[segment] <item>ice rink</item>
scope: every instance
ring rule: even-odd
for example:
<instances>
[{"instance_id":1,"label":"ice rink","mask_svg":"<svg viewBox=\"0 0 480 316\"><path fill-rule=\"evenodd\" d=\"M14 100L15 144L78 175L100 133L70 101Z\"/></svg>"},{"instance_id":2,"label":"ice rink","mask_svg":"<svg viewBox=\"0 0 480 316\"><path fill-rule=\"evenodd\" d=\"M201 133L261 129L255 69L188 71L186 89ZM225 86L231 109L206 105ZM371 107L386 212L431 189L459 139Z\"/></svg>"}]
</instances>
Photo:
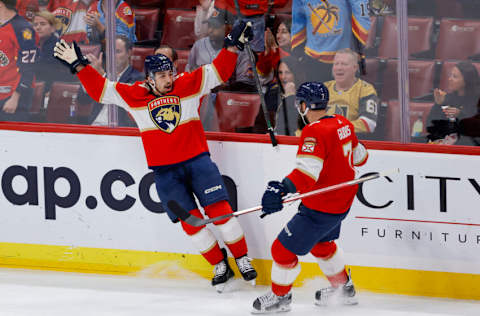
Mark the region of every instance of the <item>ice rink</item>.
<instances>
[{"instance_id":1,"label":"ice rink","mask_svg":"<svg viewBox=\"0 0 480 316\"><path fill-rule=\"evenodd\" d=\"M217 294L207 280L186 272L182 280L165 279L161 274L153 277L148 271L135 276L123 276L69 273L61 272L2 268L0 272L0 315L46 315L50 316L95 315L173 315L186 316L217 315L221 316L250 315L251 305L254 299L268 290L266 286L253 287L243 281L235 280L229 293ZM341 306L318 307L313 304L313 293L319 281L312 281L303 287L294 289L292 312L282 315L324 315L339 316L343 315L370 316L408 315L412 316L429 315L480 315L480 302L448 299L412 297L408 296L379 294L363 291L359 292L360 305L347 307Z\"/></svg>"}]
</instances>

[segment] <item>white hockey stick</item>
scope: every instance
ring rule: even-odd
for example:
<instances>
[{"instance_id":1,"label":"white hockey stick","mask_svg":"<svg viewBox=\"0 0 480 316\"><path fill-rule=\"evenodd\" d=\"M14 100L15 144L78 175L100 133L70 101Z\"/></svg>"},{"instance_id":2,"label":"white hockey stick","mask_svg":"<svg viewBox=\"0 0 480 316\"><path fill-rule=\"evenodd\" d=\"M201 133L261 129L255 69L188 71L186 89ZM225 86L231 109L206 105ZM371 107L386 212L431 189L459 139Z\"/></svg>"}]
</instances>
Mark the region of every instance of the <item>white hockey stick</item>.
<instances>
[{"instance_id":1,"label":"white hockey stick","mask_svg":"<svg viewBox=\"0 0 480 316\"><path fill-rule=\"evenodd\" d=\"M261 205L212 218L202 219L190 214L188 211L183 208L174 200L170 200L167 204L170 210L181 220L190 225L198 227L224 219L235 216L235 217L252 212L254 212L262 209ZM283 199L282 203L288 203L307 197L328 192L353 185L361 183L399 172L398 167L390 170L387 170L356 179L312 191L287 197Z\"/></svg>"}]
</instances>

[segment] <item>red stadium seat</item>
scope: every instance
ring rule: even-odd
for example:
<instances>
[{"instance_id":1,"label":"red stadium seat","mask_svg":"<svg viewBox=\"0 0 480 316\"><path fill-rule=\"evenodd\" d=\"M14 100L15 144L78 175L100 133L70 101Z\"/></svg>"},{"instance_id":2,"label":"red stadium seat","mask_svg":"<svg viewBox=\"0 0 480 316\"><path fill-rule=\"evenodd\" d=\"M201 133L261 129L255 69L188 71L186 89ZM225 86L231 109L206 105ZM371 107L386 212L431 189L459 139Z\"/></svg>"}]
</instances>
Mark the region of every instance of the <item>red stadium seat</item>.
<instances>
[{"instance_id":1,"label":"red stadium seat","mask_svg":"<svg viewBox=\"0 0 480 316\"><path fill-rule=\"evenodd\" d=\"M164 0L164 7L167 9L171 8L188 9L195 9L199 2L198 0Z\"/></svg>"},{"instance_id":2,"label":"red stadium seat","mask_svg":"<svg viewBox=\"0 0 480 316\"><path fill-rule=\"evenodd\" d=\"M156 8L133 8L135 14L136 22L136 35L138 41L147 40L153 40L155 37L155 33L158 27L160 14L160 9Z\"/></svg>"},{"instance_id":3,"label":"red stadium seat","mask_svg":"<svg viewBox=\"0 0 480 316\"><path fill-rule=\"evenodd\" d=\"M361 76L361 79L366 81L374 85L378 82L379 68L379 59L375 58L367 58L365 59L366 63L366 75Z\"/></svg>"},{"instance_id":4,"label":"red stadium seat","mask_svg":"<svg viewBox=\"0 0 480 316\"><path fill-rule=\"evenodd\" d=\"M461 60L480 53L480 20L442 19L440 23L439 35L436 50L436 58L444 60L451 59L457 59Z\"/></svg>"},{"instance_id":5,"label":"red stadium seat","mask_svg":"<svg viewBox=\"0 0 480 316\"><path fill-rule=\"evenodd\" d=\"M97 57L99 57L101 50L101 46L99 45L88 45L80 44L78 45L83 55L92 54Z\"/></svg>"},{"instance_id":6,"label":"red stadium seat","mask_svg":"<svg viewBox=\"0 0 480 316\"><path fill-rule=\"evenodd\" d=\"M131 5L135 6L142 7L159 8L162 7L165 0L131 0Z\"/></svg>"},{"instance_id":7,"label":"red stadium seat","mask_svg":"<svg viewBox=\"0 0 480 316\"><path fill-rule=\"evenodd\" d=\"M433 31L433 26L434 24L433 17L408 17L408 49L410 55L417 53L429 51L431 48L431 43L430 39ZM397 20L396 16L385 16L384 22L382 30L381 40L378 51L378 56L384 58L398 58L398 53L397 36L398 32L397 27Z\"/></svg>"},{"instance_id":8,"label":"red stadium seat","mask_svg":"<svg viewBox=\"0 0 480 316\"><path fill-rule=\"evenodd\" d=\"M220 131L225 132L235 132L237 127L238 128L254 127L255 119L260 108L260 98L258 94L250 93L240 93L221 91L217 94L215 106L218 114Z\"/></svg>"},{"instance_id":9,"label":"red stadium seat","mask_svg":"<svg viewBox=\"0 0 480 316\"><path fill-rule=\"evenodd\" d=\"M165 14L163 26L162 44L167 44L177 49L188 49L192 46L195 41L194 29L195 11L193 10L171 9L167 9Z\"/></svg>"},{"instance_id":10,"label":"red stadium seat","mask_svg":"<svg viewBox=\"0 0 480 316\"><path fill-rule=\"evenodd\" d=\"M400 131L401 127L399 118L400 114L400 106L397 100L392 100L388 102L386 121L385 141L401 141ZM422 135L426 135L426 121L431 108L432 108L433 104L432 102L426 103L420 103L410 102L409 106L410 124L411 131L416 120L420 118L423 124Z\"/></svg>"},{"instance_id":11,"label":"red stadium seat","mask_svg":"<svg viewBox=\"0 0 480 316\"><path fill-rule=\"evenodd\" d=\"M80 84L74 84L59 82L54 82L51 87L47 109L46 118L47 122L52 123L67 123L71 120L70 111L72 105L77 110L77 102L78 92L80 88Z\"/></svg>"},{"instance_id":12,"label":"red stadium seat","mask_svg":"<svg viewBox=\"0 0 480 316\"><path fill-rule=\"evenodd\" d=\"M178 58L177 62L178 64L177 69L177 73L181 73L185 71L185 68L188 62L189 50L177 50Z\"/></svg>"},{"instance_id":13,"label":"red stadium seat","mask_svg":"<svg viewBox=\"0 0 480 316\"><path fill-rule=\"evenodd\" d=\"M374 47L375 43L376 35L376 27L377 20L376 16L371 16L370 18L371 22L371 26L369 32L368 31L368 36L366 44L366 49Z\"/></svg>"},{"instance_id":14,"label":"red stadium seat","mask_svg":"<svg viewBox=\"0 0 480 316\"><path fill-rule=\"evenodd\" d=\"M431 60L424 61L420 60L411 60L408 62L409 78L409 88L410 98L416 98L428 95L433 92L433 85L435 74L435 61ZM383 100L398 99L398 74L397 70L398 64L398 60L388 60L387 63L384 74L383 87L381 95L381 99Z\"/></svg>"},{"instance_id":15,"label":"red stadium seat","mask_svg":"<svg viewBox=\"0 0 480 316\"><path fill-rule=\"evenodd\" d=\"M30 113L35 114L39 114L44 106L45 88L45 82L42 81L38 82L39 81L35 82L33 98L32 103L30 110Z\"/></svg>"},{"instance_id":16,"label":"red stadium seat","mask_svg":"<svg viewBox=\"0 0 480 316\"><path fill-rule=\"evenodd\" d=\"M447 1L443 0L435 0L434 7L435 11L435 15L438 17L461 18L463 18L464 17L462 5L459 1L451 0Z\"/></svg>"},{"instance_id":17,"label":"red stadium seat","mask_svg":"<svg viewBox=\"0 0 480 316\"><path fill-rule=\"evenodd\" d=\"M447 62L443 62L441 71L440 73L439 88L445 91L447 90L448 84L448 78L450 74L451 70L456 64L459 61L445 61ZM477 69L477 70L480 75L480 63L473 63L473 64Z\"/></svg>"},{"instance_id":18,"label":"red stadium seat","mask_svg":"<svg viewBox=\"0 0 480 316\"><path fill-rule=\"evenodd\" d=\"M280 7L278 7L274 6L272 9L272 13L276 14L279 13L291 13L292 11L292 4L293 0L288 0L286 4L284 6Z\"/></svg>"},{"instance_id":19,"label":"red stadium seat","mask_svg":"<svg viewBox=\"0 0 480 316\"><path fill-rule=\"evenodd\" d=\"M132 66L132 67L141 72L145 71L144 70L144 65L145 57L149 55L152 55L154 51L154 47L142 47L134 46L132 50L131 62Z\"/></svg>"}]
</instances>

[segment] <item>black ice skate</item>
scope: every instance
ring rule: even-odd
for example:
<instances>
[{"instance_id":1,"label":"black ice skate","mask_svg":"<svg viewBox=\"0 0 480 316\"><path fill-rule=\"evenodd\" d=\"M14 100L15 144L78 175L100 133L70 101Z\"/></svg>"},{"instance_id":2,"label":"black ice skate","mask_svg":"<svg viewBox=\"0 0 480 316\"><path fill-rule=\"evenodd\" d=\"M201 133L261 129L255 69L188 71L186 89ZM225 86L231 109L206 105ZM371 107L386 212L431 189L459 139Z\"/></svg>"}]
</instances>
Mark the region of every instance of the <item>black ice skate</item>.
<instances>
[{"instance_id":1,"label":"black ice skate","mask_svg":"<svg viewBox=\"0 0 480 316\"><path fill-rule=\"evenodd\" d=\"M289 293L283 296L277 296L272 292L263 295L255 299L253 303L253 307L252 314L266 314L283 312L287 312L291 310L292 295L293 294Z\"/></svg>"},{"instance_id":2,"label":"black ice skate","mask_svg":"<svg viewBox=\"0 0 480 316\"><path fill-rule=\"evenodd\" d=\"M237 265L240 272L242 276L245 281L249 281L254 287L256 283L255 280L257 276L257 273L253 266L252 267L251 260L253 260L246 255L243 256L235 259Z\"/></svg>"},{"instance_id":3,"label":"black ice skate","mask_svg":"<svg viewBox=\"0 0 480 316\"><path fill-rule=\"evenodd\" d=\"M324 288L316 291L315 296L315 304L321 306L325 306L330 304L334 305L338 304L349 305L353 305L358 304L358 300L356 296L356 292L349 271L348 275L348 279L346 283L338 288L330 287Z\"/></svg>"},{"instance_id":4,"label":"black ice skate","mask_svg":"<svg viewBox=\"0 0 480 316\"><path fill-rule=\"evenodd\" d=\"M214 266L214 276L212 279L212 286L216 287L217 292L221 293L223 292L228 281L234 277L234 273L229 264L226 250L223 247L221 250L224 257L224 259Z\"/></svg>"}]
</instances>

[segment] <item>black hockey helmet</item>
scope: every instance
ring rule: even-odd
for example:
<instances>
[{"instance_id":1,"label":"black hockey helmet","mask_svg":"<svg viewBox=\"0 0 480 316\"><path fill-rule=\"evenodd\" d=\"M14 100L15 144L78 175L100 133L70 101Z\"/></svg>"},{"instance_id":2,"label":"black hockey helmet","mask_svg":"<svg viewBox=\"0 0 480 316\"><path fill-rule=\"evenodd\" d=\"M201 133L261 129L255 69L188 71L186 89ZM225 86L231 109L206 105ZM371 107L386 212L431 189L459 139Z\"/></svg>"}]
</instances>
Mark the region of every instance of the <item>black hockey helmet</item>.
<instances>
[{"instance_id":1,"label":"black hockey helmet","mask_svg":"<svg viewBox=\"0 0 480 316\"><path fill-rule=\"evenodd\" d=\"M301 84L297 90L296 95L296 101L298 105L302 102L305 102L307 108L311 110L322 110L326 109L329 101L329 92L327 87L321 82L306 82Z\"/></svg>"},{"instance_id":2,"label":"black hockey helmet","mask_svg":"<svg viewBox=\"0 0 480 316\"><path fill-rule=\"evenodd\" d=\"M155 55L151 55L146 57L144 66L146 76L151 76L149 77L153 78L155 73L157 72L166 71L170 71L168 70L174 71L174 67L172 61L166 56L162 54L159 54Z\"/></svg>"}]
</instances>

